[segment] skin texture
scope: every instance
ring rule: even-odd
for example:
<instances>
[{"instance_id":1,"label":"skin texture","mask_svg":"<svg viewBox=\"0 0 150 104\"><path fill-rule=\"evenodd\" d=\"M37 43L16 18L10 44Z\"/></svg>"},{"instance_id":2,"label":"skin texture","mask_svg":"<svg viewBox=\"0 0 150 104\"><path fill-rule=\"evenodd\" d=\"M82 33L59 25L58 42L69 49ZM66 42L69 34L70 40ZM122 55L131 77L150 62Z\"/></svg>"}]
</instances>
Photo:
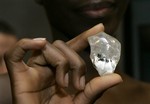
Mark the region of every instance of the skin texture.
<instances>
[{"instance_id":1,"label":"skin texture","mask_svg":"<svg viewBox=\"0 0 150 104\"><path fill-rule=\"evenodd\" d=\"M8 71L10 76L13 94L13 103L16 104L91 104L95 102L97 98L99 98L105 90L109 88L114 86L122 81L121 77L117 74L112 74L101 77L95 77L86 83L85 82L85 75L86 67L84 62L80 56L76 53L82 51L88 46L87 37L93 35L99 32L104 30L102 23L83 33L71 40L65 43L65 42L58 40L51 44L44 39L39 38L34 40L30 39L24 39L19 41L14 48L13 48L7 53L5 58L7 65ZM28 50L33 50L33 54L26 65L23 61L23 57ZM76 91L74 92L70 92L71 85ZM69 84L69 76L73 80ZM69 70L72 75L67 75ZM79 48L79 44L83 44L80 46Z\"/></svg>"}]
</instances>

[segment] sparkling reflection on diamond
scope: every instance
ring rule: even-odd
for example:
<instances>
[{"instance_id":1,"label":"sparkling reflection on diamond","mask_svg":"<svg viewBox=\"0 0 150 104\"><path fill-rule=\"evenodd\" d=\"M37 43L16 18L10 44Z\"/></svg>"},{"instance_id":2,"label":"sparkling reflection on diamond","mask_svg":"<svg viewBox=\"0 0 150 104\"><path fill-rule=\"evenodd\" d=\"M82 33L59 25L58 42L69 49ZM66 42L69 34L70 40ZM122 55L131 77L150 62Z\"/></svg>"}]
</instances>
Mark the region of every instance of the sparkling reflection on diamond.
<instances>
[{"instance_id":1,"label":"sparkling reflection on diamond","mask_svg":"<svg viewBox=\"0 0 150 104\"><path fill-rule=\"evenodd\" d=\"M93 64L96 69L101 76L107 74L113 73L120 59L121 49L121 45L119 41L113 37L103 32L101 32L93 36L88 37L88 40L91 48L91 52L90 57Z\"/></svg>"}]
</instances>

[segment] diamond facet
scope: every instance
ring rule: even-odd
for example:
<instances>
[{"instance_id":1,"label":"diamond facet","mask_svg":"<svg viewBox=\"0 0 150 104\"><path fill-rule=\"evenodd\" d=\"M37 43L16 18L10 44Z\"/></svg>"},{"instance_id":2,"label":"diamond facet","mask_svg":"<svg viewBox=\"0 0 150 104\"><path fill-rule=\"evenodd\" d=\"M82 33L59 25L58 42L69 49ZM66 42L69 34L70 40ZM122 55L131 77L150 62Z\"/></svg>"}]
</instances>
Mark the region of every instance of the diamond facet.
<instances>
[{"instance_id":1,"label":"diamond facet","mask_svg":"<svg viewBox=\"0 0 150 104\"><path fill-rule=\"evenodd\" d=\"M90 57L92 62L94 66L98 72L100 76L101 76L112 73L114 72L117 65L120 59L121 51L121 45L119 41L113 37L103 32L101 32L93 36L88 37L88 41L90 45L91 49L91 52Z\"/></svg>"}]
</instances>

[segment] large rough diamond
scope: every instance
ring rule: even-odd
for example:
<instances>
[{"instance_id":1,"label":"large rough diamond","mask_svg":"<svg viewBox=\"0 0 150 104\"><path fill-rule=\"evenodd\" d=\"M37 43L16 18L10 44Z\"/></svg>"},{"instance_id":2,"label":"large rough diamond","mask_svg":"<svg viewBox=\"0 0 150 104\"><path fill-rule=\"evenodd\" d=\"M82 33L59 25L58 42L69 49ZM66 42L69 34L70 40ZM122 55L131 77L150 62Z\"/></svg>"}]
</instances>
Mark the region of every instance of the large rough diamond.
<instances>
[{"instance_id":1,"label":"large rough diamond","mask_svg":"<svg viewBox=\"0 0 150 104\"><path fill-rule=\"evenodd\" d=\"M120 59L121 49L121 45L119 41L113 37L103 32L101 32L93 36L88 37L88 40L91 48L91 52L90 57L92 62L94 66L98 72L100 76L101 76L112 73L114 72L117 65Z\"/></svg>"}]
</instances>

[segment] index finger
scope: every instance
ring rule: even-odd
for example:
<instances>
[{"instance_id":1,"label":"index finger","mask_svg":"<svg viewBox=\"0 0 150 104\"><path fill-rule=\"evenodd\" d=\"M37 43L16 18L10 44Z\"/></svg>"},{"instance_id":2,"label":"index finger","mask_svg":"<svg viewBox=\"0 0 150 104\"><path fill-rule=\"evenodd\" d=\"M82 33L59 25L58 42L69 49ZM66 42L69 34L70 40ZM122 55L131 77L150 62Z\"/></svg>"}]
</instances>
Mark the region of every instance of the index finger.
<instances>
[{"instance_id":1,"label":"index finger","mask_svg":"<svg viewBox=\"0 0 150 104\"><path fill-rule=\"evenodd\" d=\"M16 45L5 54L5 59L8 70L9 72L9 69L21 70L26 65L23 63L23 59L25 55L28 50L38 50L44 48L44 47L46 43L46 42L45 38L37 38L35 39L23 39L16 43ZM14 68L14 66L17 66L17 68Z\"/></svg>"},{"instance_id":2,"label":"index finger","mask_svg":"<svg viewBox=\"0 0 150 104\"><path fill-rule=\"evenodd\" d=\"M71 47L74 51L79 52L83 50L87 47L88 47L88 42L87 38L90 36L94 35L100 32L104 31L104 27L103 24L99 24L90 29L82 33L76 37L66 43L70 46L70 49Z\"/></svg>"}]
</instances>

